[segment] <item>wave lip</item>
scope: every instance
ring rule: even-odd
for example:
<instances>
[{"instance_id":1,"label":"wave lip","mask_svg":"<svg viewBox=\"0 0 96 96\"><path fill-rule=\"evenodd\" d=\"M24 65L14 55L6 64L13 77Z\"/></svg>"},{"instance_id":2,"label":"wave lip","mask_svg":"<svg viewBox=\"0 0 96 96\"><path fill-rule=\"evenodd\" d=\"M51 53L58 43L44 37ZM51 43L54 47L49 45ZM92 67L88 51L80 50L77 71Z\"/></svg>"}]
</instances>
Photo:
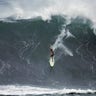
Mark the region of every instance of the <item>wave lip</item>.
<instances>
[{"instance_id":1,"label":"wave lip","mask_svg":"<svg viewBox=\"0 0 96 96\"><path fill-rule=\"evenodd\" d=\"M0 95L28 95L28 94L32 95L36 95L51 94L90 94L88 93L92 94L96 93L96 90L88 89L84 90L86 89L82 90L84 89L65 89L67 88L61 89L57 89L49 88L37 87L27 86L23 86L9 85L5 86L7 85L2 85L4 86L0 86Z\"/></svg>"}]
</instances>

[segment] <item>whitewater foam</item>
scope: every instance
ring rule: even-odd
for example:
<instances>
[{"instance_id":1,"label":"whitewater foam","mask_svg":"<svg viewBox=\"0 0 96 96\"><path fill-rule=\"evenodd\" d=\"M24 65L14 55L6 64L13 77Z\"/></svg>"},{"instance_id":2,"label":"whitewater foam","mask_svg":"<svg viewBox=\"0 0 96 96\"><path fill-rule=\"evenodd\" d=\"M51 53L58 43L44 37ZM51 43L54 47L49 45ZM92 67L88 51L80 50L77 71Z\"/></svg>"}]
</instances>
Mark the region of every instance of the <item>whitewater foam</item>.
<instances>
[{"instance_id":1,"label":"whitewater foam","mask_svg":"<svg viewBox=\"0 0 96 96\"><path fill-rule=\"evenodd\" d=\"M0 86L0 95L25 95L29 94L34 95L49 94L63 94L78 93L85 93L83 94L89 93L93 93L91 94L96 93L96 90L86 89L87 90L79 89L65 89L67 88L61 89L56 89L50 88L38 87L26 86L22 86L16 85L18 86L14 85L2 85L4 86Z\"/></svg>"},{"instance_id":2,"label":"whitewater foam","mask_svg":"<svg viewBox=\"0 0 96 96\"><path fill-rule=\"evenodd\" d=\"M60 49L62 49L62 52L66 55L73 56L73 53L69 50L70 49L66 47L63 42L64 40L62 39L65 39L71 36L71 37L75 37L68 31L70 30L66 29L66 26L63 26L63 27L60 34L58 35L56 40L54 44L52 46L53 50L55 50L59 48Z\"/></svg>"},{"instance_id":3,"label":"whitewater foam","mask_svg":"<svg viewBox=\"0 0 96 96\"><path fill-rule=\"evenodd\" d=\"M96 5L96 1L94 0L92 2L89 0L78 0L80 1L74 0L47 0L45 3L45 0L18 0L9 0L5 1L1 1L5 3L2 4L1 2L0 5L3 5L1 6L0 7L1 11L0 13L3 13L0 16L0 18L5 18L13 15L14 17L14 15L18 18L30 18L38 16L40 16L45 20L49 18L50 18L51 15L62 14L74 17L79 15L80 17L80 15L86 17L90 19L95 23L96 23L96 18L95 20L96 14L96 13L94 9L95 9ZM1 10L3 9L4 11Z\"/></svg>"}]
</instances>

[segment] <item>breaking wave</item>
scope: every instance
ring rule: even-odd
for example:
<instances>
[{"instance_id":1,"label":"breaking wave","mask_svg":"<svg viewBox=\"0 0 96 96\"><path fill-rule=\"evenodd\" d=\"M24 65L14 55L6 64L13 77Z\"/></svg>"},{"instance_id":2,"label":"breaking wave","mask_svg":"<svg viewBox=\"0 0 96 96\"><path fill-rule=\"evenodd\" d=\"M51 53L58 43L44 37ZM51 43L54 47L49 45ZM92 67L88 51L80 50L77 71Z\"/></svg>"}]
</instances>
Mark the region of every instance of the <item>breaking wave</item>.
<instances>
[{"instance_id":1,"label":"breaking wave","mask_svg":"<svg viewBox=\"0 0 96 96\"><path fill-rule=\"evenodd\" d=\"M17 1L9 0L6 1L0 0L0 13L3 13L0 16L1 19L3 20L7 18L13 17L15 19L27 19L34 18L40 16L41 16L43 20L51 19L51 16L54 15L65 15L69 17L73 17L73 18L78 16L82 16L87 18L91 20L94 24L95 26L96 22L96 18L95 20L96 15L96 11L94 10L96 7L96 1L94 0L92 2L89 0L79 0L81 1L73 0L59 0L61 1L55 0L47 0L46 2L43 0L16 0Z\"/></svg>"},{"instance_id":2,"label":"breaking wave","mask_svg":"<svg viewBox=\"0 0 96 96\"><path fill-rule=\"evenodd\" d=\"M39 95L50 94L50 95L54 94L52 95L56 94L60 95L65 94L95 94L96 92L96 90L88 89L65 89L67 88L61 89L48 88L40 87L36 87L26 86L22 86L16 85L18 86L12 85L3 86L5 85L1 86L0 87L0 95Z\"/></svg>"}]
</instances>

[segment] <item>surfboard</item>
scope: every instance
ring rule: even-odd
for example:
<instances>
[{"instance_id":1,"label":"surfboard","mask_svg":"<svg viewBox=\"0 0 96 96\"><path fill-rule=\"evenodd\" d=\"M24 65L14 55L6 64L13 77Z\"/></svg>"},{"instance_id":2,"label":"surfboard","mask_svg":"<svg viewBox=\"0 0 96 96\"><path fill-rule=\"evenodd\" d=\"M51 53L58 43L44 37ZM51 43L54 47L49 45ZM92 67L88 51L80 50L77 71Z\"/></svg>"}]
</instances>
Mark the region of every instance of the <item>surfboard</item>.
<instances>
[{"instance_id":1,"label":"surfboard","mask_svg":"<svg viewBox=\"0 0 96 96\"><path fill-rule=\"evenodd\" d=\"M51 67L54 67L55 62L54 57L52 57L54 58L50 57L49 62Z\"/></svg>"}]
</instances>

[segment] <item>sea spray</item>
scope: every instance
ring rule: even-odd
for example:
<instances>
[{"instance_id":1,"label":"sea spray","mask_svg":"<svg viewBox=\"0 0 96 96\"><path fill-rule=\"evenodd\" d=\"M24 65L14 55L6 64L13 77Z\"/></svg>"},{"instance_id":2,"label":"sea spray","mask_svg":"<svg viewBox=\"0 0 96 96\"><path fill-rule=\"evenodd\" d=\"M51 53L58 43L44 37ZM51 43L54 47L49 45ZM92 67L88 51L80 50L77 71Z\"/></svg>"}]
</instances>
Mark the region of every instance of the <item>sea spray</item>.
<instances>
[{"instance_id":1,"label":"sea spray","mask_svg":"<svg viewBox=\"0 0 96 96\"><path fill-rule=\"evenodd\" d=\"M92 3L91 0L59 0L61 1L57 0L48 0L45 2L45 0L1 0L0 3L1 7L0 5L0 12L3 14L0 14L0 19L5 19L5 18L14 16L14 19L29 19L34 18L40 16L41 16L43 20L51 19L50 18L50 16L54 15L58 15L60 14L73 17L81 16L85 17L89 19L94 23L92 24L96 24L96 10L94 10L96 7L96 0L92 0ZM45 3L43 4L44 1ZM2 11L3 9L3 13Z\"/></svg>"},{"instance_id":2,"label":"sea spray","mask_svg":"<svg viewBox=\"0 0 96 96\"><path fill-rule=\"evenodd\" d=\"M73 37L73 36L66 27L67 26L64 26L61 31L61 32L57 37L56 41L55 42L52 46L52 47L54 51L59 48L59 50L60 48L65 55L73 56L73 53L69 50L70 49L66 47L63 43L63 39L66 39L67 36L67 38L71 36Z\"/></svg>"}]
</instances>

